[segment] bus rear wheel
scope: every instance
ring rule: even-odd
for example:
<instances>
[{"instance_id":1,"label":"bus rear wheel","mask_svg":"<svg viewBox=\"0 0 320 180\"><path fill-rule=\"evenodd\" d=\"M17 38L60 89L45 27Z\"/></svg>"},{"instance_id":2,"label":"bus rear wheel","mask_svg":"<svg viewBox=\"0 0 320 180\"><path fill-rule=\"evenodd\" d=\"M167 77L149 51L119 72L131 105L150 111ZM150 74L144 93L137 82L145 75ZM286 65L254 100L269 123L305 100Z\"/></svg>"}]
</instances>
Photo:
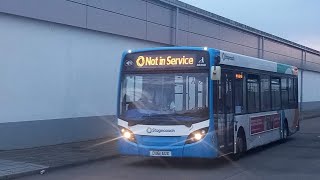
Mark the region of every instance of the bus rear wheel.
<instances>
[{"instance_id":1,"label":"bus rear wheel","mask_svg":"<svg viewBox=\"0 0 320 180\"><path fill-rule=\"evenodd\" d=\"M282 134L282 141L285 142L287 140L289 131L288 130L288 125L287 120L285 120L283 129Z\"/></svg>"}]
</instances>

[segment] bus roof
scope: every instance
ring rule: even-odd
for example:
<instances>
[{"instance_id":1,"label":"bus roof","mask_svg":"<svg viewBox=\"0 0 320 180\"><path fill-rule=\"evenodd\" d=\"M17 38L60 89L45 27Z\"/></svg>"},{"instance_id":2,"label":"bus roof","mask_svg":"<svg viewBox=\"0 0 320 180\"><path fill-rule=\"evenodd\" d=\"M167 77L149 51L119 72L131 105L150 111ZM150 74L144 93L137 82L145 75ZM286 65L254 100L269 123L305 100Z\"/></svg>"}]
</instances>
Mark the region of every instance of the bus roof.
<instances>
[{"instance_id":1,"label":"bus roof","mask_svg":"<svg viewBox=\"0 0 320 180\"><path fill-rule=\"evenodd\" d=\"M137 53L154 51L177 50L192 50L205 51L203 50L214 51L220 53L220 64L241 67L267 71L285 74L294 75L298 75L298 69L297 67L286 64L278 63L273 61L252 57L243 55L226 51L216 49L212 48L202 47L196 47L183 46L179 47L163 47L147 48L135 50L129 50L123 54L132 53Z\"/></svg>"},{"instance_id":2,"label":"bus roof","mask_svg":"<svg viewBox=\"0 0 320 180\"><path fill-rule=\"evenodd\" d=\"M240 67L253 69L262 70L266 71L292 75L298 75L298 68L294 66L289 65L275 62L258 58L242 55L225 51L220 50L220 64L221 64Z\"/></svg>"}]
</instances>

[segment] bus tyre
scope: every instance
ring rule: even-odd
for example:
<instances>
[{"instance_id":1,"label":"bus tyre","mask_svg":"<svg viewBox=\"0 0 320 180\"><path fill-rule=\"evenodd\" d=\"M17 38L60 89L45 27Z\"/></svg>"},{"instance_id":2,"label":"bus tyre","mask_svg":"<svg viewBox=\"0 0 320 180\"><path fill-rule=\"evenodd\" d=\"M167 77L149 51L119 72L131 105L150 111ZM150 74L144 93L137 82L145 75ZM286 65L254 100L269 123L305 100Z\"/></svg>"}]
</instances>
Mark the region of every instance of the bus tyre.
<instances>
[{"instance_id":1,"label":"bus tyre","mask_svg":"<svg viewBox=\"0 0 320 180\"><path fill-rule=\"evenodd\" d=\"M238 133L236 141L236 152L232 157L233 160L238 160L243 156L246 151L246 144L245 135L241 130L240 133Z\"/></svg>"},{"instance_id":2,"label":"bus tyre","mask_svg":"<svg viewBox=\"0 0 320 180\"><path fill-rule=\"evenodd\" d=\"M283 129L282 134L282 141L285 142L287 140L289 131L288 130L288 125L287 120L285 120Z\"/></svg>"}]
</instances>

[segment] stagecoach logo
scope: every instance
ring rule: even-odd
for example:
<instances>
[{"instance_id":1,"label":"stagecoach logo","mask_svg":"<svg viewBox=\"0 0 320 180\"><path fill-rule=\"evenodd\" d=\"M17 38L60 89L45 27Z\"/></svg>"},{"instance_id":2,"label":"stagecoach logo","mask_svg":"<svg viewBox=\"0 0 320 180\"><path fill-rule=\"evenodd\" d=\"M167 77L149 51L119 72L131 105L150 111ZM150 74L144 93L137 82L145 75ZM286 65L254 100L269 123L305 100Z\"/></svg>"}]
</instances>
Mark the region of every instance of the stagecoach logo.
<instances>
[{"instance_id":1,"label":"stagecoach logo","mask_svg":"<svg viewBox=\"0 0 320 180\"><path fill-rule=\"evenodd\" d=\"M160 129L152 128L148 127L146 130L146 132L150 134L151 133L155 133L153 132L158 133L173 133L176 131L173 129Z\"/></svg>"},{"instance_id":2,"label":"stagecoach logo","mask_svg":"<svg viewBox=\"0 0 320 180\"><path fill-rule=\"evenodd\" d=\"M222 58L225 62L225 60L234 61L235 59L235 57L227 55L228 54L222 53Z\"/></svg>"},{"instance_id":3,"label":"stagecoach logo","mask_svg":"<svg viewBox=\"0 0 320 180\"><path fill-rule=\"evenodd\" d=\"M125 63L126 66L132 66L133 65L133 61L131 60L127 60Z\"/></svg>"}]
</instances>

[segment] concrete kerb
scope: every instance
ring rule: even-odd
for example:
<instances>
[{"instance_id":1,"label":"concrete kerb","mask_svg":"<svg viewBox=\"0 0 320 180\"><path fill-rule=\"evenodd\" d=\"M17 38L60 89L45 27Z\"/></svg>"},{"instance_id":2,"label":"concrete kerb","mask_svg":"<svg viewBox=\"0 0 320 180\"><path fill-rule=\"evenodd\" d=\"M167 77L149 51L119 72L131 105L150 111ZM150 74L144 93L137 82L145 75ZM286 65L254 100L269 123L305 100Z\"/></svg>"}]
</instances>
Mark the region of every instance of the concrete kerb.
<instances>
[{"instance_id":1,"label":"concrete kerb","mask_svg":"<svg viewBox=\"0 0 320 180\"><path fill-rule=\"evenodd\" d=\"M4 151L0 152L0 160L7 161L12 161L13 164L19 163L26 164L22 168L22 170L12 167L8 172L0 170L0 180L5 179L13 179L31 175L42 174L62 168L72 167L95 162L99 161L110 160L119 157L119 156L115 142L111 143L105 143L110 141L110 137L107 138L78 142L47 146L33 148L13 150L11 151ZM34 168L30 165L35 165L35 168Z\"/></svg>"},{"instance_id":2,"label":"concrete kerb","mask_svg":"<svg viewBox=\"0 0 320 180\"><path fill-rule=\"evenodd\" d=\"M31 171L25 172L12 174L0 177L0 180L7 180L19 178L23 177L37 174L41 172L43 170L33 170ZM42 169L45 170L47 169Z\"/></svg>"}]
</instances>

